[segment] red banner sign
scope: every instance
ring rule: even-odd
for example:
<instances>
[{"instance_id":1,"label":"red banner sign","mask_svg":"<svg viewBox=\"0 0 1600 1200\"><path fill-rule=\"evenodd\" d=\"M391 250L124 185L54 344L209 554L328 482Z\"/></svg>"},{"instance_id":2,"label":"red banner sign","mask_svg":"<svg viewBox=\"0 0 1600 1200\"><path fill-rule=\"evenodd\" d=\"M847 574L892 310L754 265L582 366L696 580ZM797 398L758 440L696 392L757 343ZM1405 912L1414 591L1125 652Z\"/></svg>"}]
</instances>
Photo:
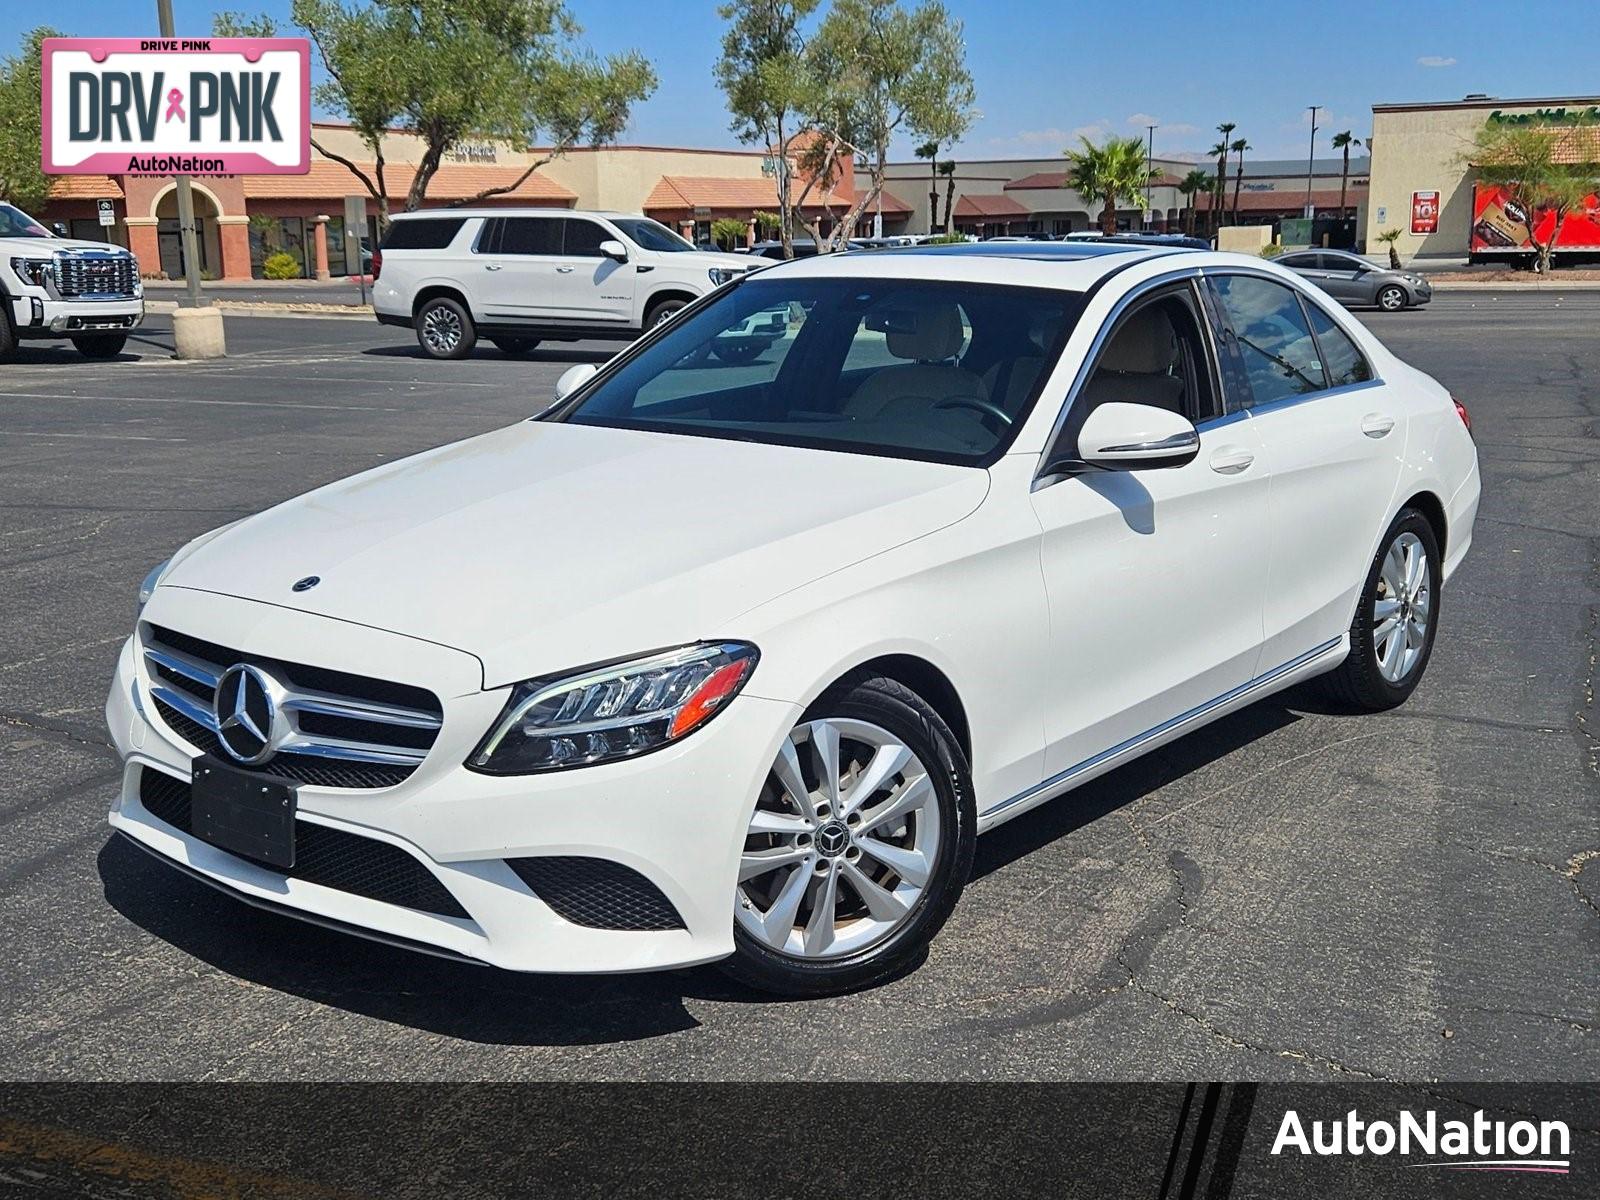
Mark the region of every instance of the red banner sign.
<instances>
[{"instance_id":1,"label":"red banner sign","mask_svg":"<svg viewBox=\"0 0 1600 1200\"><path fill-rule=\"evenodd\" d=\"M1438 232L1441 196L1438 190L1416 191L1412 192L1410 232L1415 235L1425 235Z\"/></svg>"}]
</instances>

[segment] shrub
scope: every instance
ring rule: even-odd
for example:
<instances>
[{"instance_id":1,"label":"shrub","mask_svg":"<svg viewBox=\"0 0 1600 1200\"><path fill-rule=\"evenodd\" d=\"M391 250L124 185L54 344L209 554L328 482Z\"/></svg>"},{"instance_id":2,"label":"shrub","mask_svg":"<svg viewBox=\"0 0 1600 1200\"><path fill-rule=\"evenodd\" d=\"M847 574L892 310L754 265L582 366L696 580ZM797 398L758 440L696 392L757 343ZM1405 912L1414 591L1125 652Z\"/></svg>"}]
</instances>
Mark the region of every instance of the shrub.
<instances>
[{"instance_id":1,"label":"shrub","mask_svg":"<svg viewBox=\"0 0 1600 1200\"><path fill-rule=\"evenodd\" d=\"M723 218L714 221L711 226L711 234L714 241L723 251L732 251L744 238L748 232L746 222L731 218Z\"/></svg>"},{"instance_id":2,"label":"shrub","mask_svg":"<svg viewBox=\"0 0 1600 1200\"><path fill-rule=\"evenodd\" d=\"M927 239L924 244L934 245L963 243L967 241L966 235L955 232L946 232Z\"/></svg>"},{"instance_id":3,"label":"shrub","mask_svg":"<svg viewBox=\"0 0 1600 1200\"><path fill-rule=\"evenodd\" d=\"M1283 254L1285 248L1281 243L1275 242L1271 242L1261 248L1259 252L1259 256L1267 259L1275 258Z\"/></svg>"},{"instance_id":4,"label":"shrub","mask_svg":"<svg viewBox=\"0 0 1600 1200\"><path fill-rule=\"evenodd\" d=\"M269 255L263 262L262 268L264 277L270 280L287 280L300 278L302 273L299 261L291 254L282 251Z\"/></svg>"}]
</instances>

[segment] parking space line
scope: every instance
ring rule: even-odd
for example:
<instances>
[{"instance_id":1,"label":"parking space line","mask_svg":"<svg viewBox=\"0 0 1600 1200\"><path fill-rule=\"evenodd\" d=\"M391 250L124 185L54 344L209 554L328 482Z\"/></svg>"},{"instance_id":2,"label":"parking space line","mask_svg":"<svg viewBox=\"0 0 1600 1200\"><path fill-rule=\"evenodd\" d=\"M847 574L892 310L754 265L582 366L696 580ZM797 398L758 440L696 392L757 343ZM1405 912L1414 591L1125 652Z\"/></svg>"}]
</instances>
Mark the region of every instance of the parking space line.
<instances>
[{"instance_id":1,"label":"parking space line","mask_svg":"<svg viewBox=\"0 0 1600 1200\"><path fill-rule=\"evenodd\" d=\"M53 432L6 430L0 437L31 437L51 439L60 438L75 438L97 440L169 442L185 442L189 439L179 437L166 437L120 433L108 433L104 434L73 432Z\"/></svg>"},{"instance_id":2,"label":"parking space line","mask_svg":"<svg viewBox=\"0 0 1600 1200\"><path fill-rule=\"evenodd\" d=\"M0 391L0 399L40 399L102 403L187 404L278 409L299 409L344 412L404 412L401 408L386 406L340 404L320 404L286 401L263 401L231 400L207 397L76 396L57 393Z\"/></svg>"}]
</instances>

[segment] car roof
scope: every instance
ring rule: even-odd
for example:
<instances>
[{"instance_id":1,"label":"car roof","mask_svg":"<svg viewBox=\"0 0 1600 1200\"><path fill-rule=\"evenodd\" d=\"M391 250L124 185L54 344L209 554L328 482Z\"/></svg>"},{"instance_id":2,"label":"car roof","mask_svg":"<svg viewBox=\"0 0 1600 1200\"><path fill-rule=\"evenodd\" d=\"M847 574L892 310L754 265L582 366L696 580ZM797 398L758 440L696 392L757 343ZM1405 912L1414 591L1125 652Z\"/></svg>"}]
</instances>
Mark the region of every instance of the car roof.
<instances>
[{"instance_id":1,"label":"car roof","mask_svg":"<svg viewBox=\"0 0 1600 1200\"><path fill-rule=\"evenodd\" d=\"M636 219L655 220L642 214L611 210L578 210L540 206L497 206L493 207L465 207L425 209L394 214L391 220L440 219L517 216L560 217L599 217L609 219Z\"/></svg>"}]
</instances>

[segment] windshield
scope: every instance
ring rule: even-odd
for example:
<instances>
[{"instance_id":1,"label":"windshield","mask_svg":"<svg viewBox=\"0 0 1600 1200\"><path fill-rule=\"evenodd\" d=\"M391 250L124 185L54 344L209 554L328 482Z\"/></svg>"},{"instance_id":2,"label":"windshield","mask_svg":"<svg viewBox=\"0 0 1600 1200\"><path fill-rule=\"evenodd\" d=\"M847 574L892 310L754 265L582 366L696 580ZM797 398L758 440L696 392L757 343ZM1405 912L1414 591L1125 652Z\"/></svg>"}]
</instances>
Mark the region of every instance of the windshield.
<instances>
[{"instance_id":1,"label":"windshield","mask_svg":"<svg viewBox=\"0 0 1600 1200\"><path fill-rule=\"evenodd\" d=\"M613 218L612 222L624 235L641 248L661 252L679 252L696 250L695 246L660 223L644 218Z\"/></svg>"},{"instance_id":2,"label":"windshield","mask_svg":"<svg viewBox=\"0 0 1600 1200\"><path fill-rule=\"evenodd\" d=\"M770 279L734 286L671 325L573 405L555 409L545 419L984 466L1003 452L1026 417L1081 307L1080 295L1052 290L902 279Z\"/></svg>"},{"instance_id":3,"label":"windshield","mask_svg":"<svg viewBox=\"0 0 1600 1200\"><path fill-rule=\"evenodd\" d=\"M0 203L0 237L50 238L54 235L45 227L19 209L9 204Z\"/></svg>"}]
</instances>

